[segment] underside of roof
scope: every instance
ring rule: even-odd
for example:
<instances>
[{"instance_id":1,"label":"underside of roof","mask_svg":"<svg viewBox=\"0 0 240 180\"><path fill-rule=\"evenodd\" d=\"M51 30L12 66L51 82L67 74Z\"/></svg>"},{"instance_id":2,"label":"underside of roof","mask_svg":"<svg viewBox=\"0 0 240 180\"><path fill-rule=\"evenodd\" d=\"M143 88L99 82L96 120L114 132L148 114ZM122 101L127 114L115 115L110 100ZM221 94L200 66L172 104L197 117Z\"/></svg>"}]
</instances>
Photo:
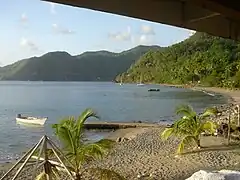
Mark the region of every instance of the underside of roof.
<instances>
[{"instance_id":1,"label":"underside of roof","mask_svg":"<svg viewBox=\"0 0 240 180\"><path fill-rule=\"evenodd\" d=\"M240 3L236 0L168 0L44 0L46 1L64 4L79 7L122 15L151 21L170 25L189 29L194 30L201 32L206 32L213 35L231 39L240 40Z\"/></svg>"}]
</instances>

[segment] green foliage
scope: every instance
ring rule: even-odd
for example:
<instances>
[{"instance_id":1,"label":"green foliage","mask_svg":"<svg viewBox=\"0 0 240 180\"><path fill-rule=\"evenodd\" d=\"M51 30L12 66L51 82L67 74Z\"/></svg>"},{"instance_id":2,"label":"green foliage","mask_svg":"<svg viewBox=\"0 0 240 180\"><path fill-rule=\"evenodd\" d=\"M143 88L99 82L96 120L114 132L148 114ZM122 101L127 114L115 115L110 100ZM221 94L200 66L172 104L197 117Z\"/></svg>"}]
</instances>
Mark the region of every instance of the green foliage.
<instances>
[{"instance_id":1,"label":"green foliage","mask_svg":"<svg viewBox=\"0 0 240 180\"><path fill-rule=\"evenodd\" d=\"M196 82L200 81L203 86L213 86L231 88L240 88L240 43L235 41L211 36L205 33L200 33L198 32L186 40L177 44L164 48L162 48L157 51L150 51L144 55L122 75L123 82L138 82L142 73L144 83L158 83L181 84L185 84L191 81ZM120 74L117 79L121 76Z\"/></svg>"},{"instance_id":2,"label":"green foliage","mask_svg":"<svg viewBox=\"0 0 240 180\"><path fill-rule=\"evenodd\" d=\"M201 133L205 132L208 133L213 134L217 128L215 124L207 119L212 115L216 115L218 111L214 108L207 108L204 112L199 115L189 106L187 105L182 105L178 107L177 106L176 112L177 114L182 116L180 119L175 121L172 127L168 128L167 128L163 131L161 135L162 139L166 140L167 139L171 136L175 136L181 139L181 140L177 149L177 153L180 154L184 149L186 145L190 146L192 145L200 147L200 137Z\"/></svg>"},{"instance_id":3,"label":"green foliage","mask_svg":"<svg viewBox=\"0 0 240 180\"><path fill-rule=\"evenodd\" d=\"M80 179L81 178L80 169L81 169L83 164L97 158L102 158L108 151L112 146L113 145L113 141L104 139L94 143L86 143L83 141L84 129L83 130L84 124L88 118L93 117L98 117L94 112L94 111L90 109L86 109L77 119L73 117L61 120L59 124L55 124L52 126L56 135L60 141L62 145L63 151L65 155L71 163L73 167L70 169L73 169L76 174L76 179Z\"/></svg>"},{"instance_id":4,"label":"green foliage","mask_svg":"<svg viewBox=\"0 0 240 180\"><path fill-rule=\"evenodd\" d=\"M117 75L126 71L134 62L151 49L159 49L159 46L138 46L134 48L120 53L114 53L106 51L86 52L80 55L76 56L72 56L66 52L51 52L44 55L40 57L34 57L27 59L22 60L10 65L0 68L0 80L21 80L25 81L29 80L34 81L110 81L114 80Z\"/></svg>"}]
</instances>

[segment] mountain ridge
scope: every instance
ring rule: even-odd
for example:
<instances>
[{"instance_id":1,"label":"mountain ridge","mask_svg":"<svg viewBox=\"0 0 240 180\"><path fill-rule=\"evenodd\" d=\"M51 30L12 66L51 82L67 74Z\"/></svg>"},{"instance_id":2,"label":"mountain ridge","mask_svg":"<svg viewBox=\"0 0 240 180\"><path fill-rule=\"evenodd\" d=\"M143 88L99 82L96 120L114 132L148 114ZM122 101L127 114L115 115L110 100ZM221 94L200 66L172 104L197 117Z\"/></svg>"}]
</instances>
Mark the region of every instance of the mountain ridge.
<instances>
[{"instance_id":1,"label":"mountain ridge","mask_svg":"<svg viewBox=\"0 0 240 180\"><path fill-rule=\"evenodd\" d=\"M41 56L36 56L28 58L23 59L9 65L0 68L0 80L33 81L98 81L96 80L105 81L110 81L114 80L117 75L127 70L127 68L134 64L135 60L150 50L156 50L162 47L156 46L137 46L137 47L118 53L107 51L88 51L78 55L72 55L67 52L63 51L55 51L46 53Z\"/></svg>"}]
</instances>

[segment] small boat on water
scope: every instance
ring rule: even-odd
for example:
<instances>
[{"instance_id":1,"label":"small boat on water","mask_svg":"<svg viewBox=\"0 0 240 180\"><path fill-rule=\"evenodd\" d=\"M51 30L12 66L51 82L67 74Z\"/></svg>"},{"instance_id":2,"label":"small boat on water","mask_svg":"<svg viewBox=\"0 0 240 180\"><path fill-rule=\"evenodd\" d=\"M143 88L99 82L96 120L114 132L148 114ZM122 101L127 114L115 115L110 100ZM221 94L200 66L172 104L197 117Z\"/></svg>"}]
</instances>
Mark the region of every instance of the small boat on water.
<instances>
[{"instance_id":1,"label":"small boat on water","mask_svg":"<svg viewBox=\"0 0 240 180\"><path fill-rule=\"evenodd\" d=\"M140 83L138 84L136 85L138 86L144 86L146 84Z\"/></svg>"},{"instance_id":2,"label":"small boat on water","mask_svg":"<svg viewBox=\"0 0 240 180\"><path fill-rule=\"evenodd\" d=\"M147 91L151 92L154 91L152 92L157 92L161 90L156 88L152 88Z\"/></svg>"},{"instance_id":3,"label":"small boat on water","mask_svg":"<svg viewBox=\"0 0 240 180\"><path fill-rule=\"evenodd\" d=\"M45 117L41 117L43 118L38 117L24 116L23 116L20 114L18 114L16 118L16 121L19 122L27 124L33 124L40 125L44 125L46 120L49 118Z\"/></svg>"}]
</instances>

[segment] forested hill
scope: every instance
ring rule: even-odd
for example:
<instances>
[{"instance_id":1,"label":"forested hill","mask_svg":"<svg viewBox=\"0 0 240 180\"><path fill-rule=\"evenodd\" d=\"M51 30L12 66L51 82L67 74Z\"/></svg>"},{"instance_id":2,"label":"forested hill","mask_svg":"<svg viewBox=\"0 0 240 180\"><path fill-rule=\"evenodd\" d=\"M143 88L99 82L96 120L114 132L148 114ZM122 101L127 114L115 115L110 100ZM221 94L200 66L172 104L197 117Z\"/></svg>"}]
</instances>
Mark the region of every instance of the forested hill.
<instances>
[{"instance_id":1,"label":"forested hill","mask_svg":"<svg viewBox=\"0 0 240 180\"><path fill-rule=\"evenodd\" d=\"M120 53L114 53L106 51L86 52L82 54L76 56L72 56L66 52L50 52L40 57L34 57L27 59L22 60L10 65L0 68L0 80L15 80L28 81L26 80L35 81L111 81L115 79L117 75L125 71L138 59L144 54L150 50L155 50L161 48L157 46L138 46L134 48Z\"/></svg>"},{"instance_id":2,"label":"forested hill","mask_svg":"<svg viewBox=\"0 0 240 180\"><path fill-rule=\"evenodd\" d=\"M141 75L144 83L162 83L183 84L188 83L191 81L199 82L203 85L209 86L230 87L240 87L240 43L235 41L211 36L207 34L196 32L194 35L182 42L165 48L162 48L158 51L151 51L142 56L139 60L124 73L118 76L116 80L119 80L121 75L124 82L138 82Z\"/></svg>"}]
</instances>

